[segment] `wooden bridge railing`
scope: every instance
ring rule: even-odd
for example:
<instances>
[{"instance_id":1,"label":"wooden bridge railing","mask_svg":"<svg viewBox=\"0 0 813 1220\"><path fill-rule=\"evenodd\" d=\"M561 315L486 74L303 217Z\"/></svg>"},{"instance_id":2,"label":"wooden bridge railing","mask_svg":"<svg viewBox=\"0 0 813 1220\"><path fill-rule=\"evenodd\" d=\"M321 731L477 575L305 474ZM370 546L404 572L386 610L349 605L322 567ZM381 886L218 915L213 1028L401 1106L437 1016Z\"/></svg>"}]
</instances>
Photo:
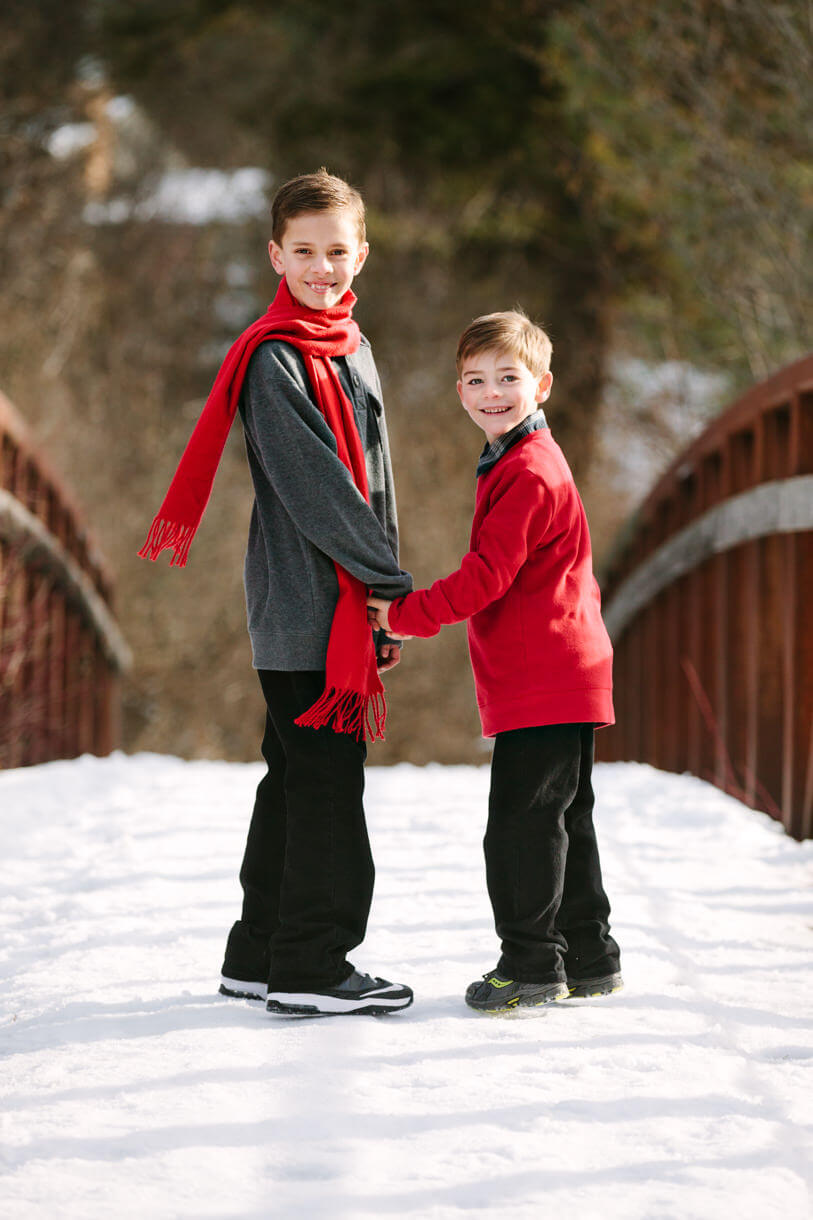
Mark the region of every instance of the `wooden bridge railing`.
<instances>
[{"instance_id":1,"label":"wooden bridge railing","mask_svg":"<svg viewBox=\"0 0 813 1220\"><path fill-rule=\"evenodd\" d=\"M778 819L797 838L813 837L813 355L782 370L735 402L675 461L628 524L601 580L606 624L615 645L616 726L597 735L601 758L639 760L670 771L695 773Z\"/></svg>"},{"instance_id":2,"label":"wooden bridge railing","mask_svg":"<svg viewBox=\"0 0 813 1220\"><path fill-rule=\"evenodd\" d=\"M89 753L106 754L119 743L119 679L131 657L112 614L112 580L67 489L35 448L23 422L8 400L0 393L0 766L7 768Z\"/></svg>"}]
</instances>

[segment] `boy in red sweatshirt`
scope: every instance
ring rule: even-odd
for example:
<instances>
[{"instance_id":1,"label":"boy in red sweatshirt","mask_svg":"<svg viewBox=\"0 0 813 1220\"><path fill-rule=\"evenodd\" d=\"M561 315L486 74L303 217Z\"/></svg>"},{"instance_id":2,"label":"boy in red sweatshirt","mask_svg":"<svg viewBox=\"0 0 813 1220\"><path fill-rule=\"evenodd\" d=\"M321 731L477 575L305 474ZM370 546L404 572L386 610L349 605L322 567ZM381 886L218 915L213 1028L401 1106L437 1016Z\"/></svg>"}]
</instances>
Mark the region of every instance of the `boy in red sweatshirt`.
<instances>
[{"instance_id":1,"label":"boy in red sweatshirt","mask_svg":"<svg viewBox=\"0 0 813 1220\"><path fill-rule=\"evenodd\" d=\"M540 404L548 398L552 383L550 338L522 313L512 311L479 317L463 333L457 350L458 393L466 411L488 438L477 468L478 485L470 548L456 571L429 587L390 601L369 597L369 618L394 638L431 637L445 624L468 620L469 648L484 736L495 737L485 848L487 883L502 951L497 967L467 988L466 1003L476 1010L496 1012L543 1005L558 999L608 994L622 988L619 947L609 933L609 904L604 891L592 815L594 799L591 783L595 727L612 723L612 647L602 621L585 512L565 458L551 434Z\"/></svg>"}]
</instances>

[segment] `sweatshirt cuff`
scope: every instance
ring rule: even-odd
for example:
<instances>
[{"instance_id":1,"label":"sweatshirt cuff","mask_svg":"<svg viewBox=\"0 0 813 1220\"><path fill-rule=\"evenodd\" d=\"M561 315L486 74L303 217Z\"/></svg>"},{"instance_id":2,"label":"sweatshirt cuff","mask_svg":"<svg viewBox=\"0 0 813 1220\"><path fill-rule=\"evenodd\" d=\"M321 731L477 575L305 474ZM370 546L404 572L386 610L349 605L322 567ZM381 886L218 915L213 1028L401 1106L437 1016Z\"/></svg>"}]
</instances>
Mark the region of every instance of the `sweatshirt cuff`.
<instances>
[{"instance_id":1,"label":"sweatshirt cuff","mask_svg":"<svg viewBox=\"0 0 813 1220\"><path fill-rule=\"evenodd\" d=\"M429 591L422 588L392 601L388 612L391 631L419 638L430 638L438 634L443 623L429 611L427 604ZM457 621L452 618L450 622Z\"/></svg>"},{"instance_id":2,"label":"sweatshirt cuff","mask_svg":"<svg viewBox=\"0 0 813 1220\"><path fill-rule=\"evenodd\" d=\"M406 635L421 638L429 638L437 634L441 626L424 612L423 595L425 591L414 591L394 600L389 607L388 614L390 629L397 634L402 632Z\"/></svg>"}]
</instances>

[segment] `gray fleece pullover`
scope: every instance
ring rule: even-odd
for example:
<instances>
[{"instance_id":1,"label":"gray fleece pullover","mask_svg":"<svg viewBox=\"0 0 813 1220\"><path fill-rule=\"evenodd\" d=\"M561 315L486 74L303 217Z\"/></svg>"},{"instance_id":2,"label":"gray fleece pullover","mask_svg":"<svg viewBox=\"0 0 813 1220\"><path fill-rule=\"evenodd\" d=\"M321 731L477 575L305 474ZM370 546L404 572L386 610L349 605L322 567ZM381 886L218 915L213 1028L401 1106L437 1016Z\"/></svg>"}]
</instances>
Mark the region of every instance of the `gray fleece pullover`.
<instances>
[{"instance_id":1,"label":"gray fleece pullover","mask_svg":"<svg viewBox=\"0 0 813 1220\"><path fill-rule=\"evenodd\" d=\"M260 344L250 361L239 401L255 494L244 571L248 624L255 669L323 670L338 589L334 560L382 597L395 598L412 590L412 577L399 568L396 508L381 389L369 343L363 336L357 353L332 360L353 409L366 461L370 498L368 505L338 455L335 437L316 404L300 352L281 339Z\"/></svg>"}]
</instances>

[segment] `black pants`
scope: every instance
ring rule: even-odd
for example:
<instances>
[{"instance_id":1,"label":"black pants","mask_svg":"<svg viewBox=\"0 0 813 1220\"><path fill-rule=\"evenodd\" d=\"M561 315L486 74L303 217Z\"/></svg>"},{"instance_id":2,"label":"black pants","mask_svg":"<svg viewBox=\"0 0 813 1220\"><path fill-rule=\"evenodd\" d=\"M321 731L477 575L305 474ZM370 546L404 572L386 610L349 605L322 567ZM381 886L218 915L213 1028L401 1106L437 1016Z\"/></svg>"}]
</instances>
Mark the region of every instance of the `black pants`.
<instances>
[{"instance_id":1,"label":"black pants","mask_svg":"<svg viewBox=\"0 0 813 1220\"><path fill-rule=\"evenodd\" d=\"M591 724L562 724L515 730L496 734L492 766L488 821L484 844L488 888L503 952L497 969L518 981L543 982L599 976L619 970L619 948L609 933L609 903L602 884L599 856L592 816L594 797L591 782L595 730Z\"/></svg>"},{"instance_id":2,"label":"black pants","mask_svg":"<svg viewBox=\"0 0 813 1220\"><path fill-rule=\"evenodd\" d=\"M222 972L230 978L267 982L274 990L302 990L336 985L352 972L346 954L363 940L373 892L374 872L363 807L365 744L327 728L317 730L296 726L293 721L313 704L324 689L325 672L258 671L268 712L262 750L268 769L257 790L240 876L244 897L241 917L229 934Z\"/></svg>"}]
</instances>

